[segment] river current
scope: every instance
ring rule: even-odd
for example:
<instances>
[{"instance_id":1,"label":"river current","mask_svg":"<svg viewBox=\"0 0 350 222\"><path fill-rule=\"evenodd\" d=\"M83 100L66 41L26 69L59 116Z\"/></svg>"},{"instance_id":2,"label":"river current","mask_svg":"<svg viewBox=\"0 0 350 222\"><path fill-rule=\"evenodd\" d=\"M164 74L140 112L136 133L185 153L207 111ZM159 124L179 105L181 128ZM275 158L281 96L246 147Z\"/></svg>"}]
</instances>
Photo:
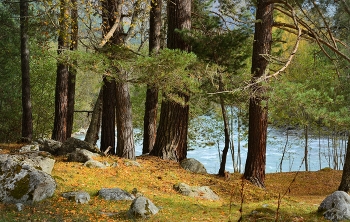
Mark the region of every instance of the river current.
<instances>
[{"instance_id":1,"label":"river current","mask_svg":"<svg viewBox=\"0 0 350 222\"><path fill-rule=\"evenodd\" d=\"M269 128L268 132L266 156L266 173L273 173L283 171L281 172L301 171L305 171L304 151L305 149L305 139L300 136L300 133L288 133L288 142L286 146L286 135L285 131L278 130ZM308 142L308 171L316 171L326 167L342 169L343 161L345 158L345 145L342 145L340 140L331 142L326 138L309 137ZM220 166L220 160L219 149L221 153L224 146L223 142L219 142L216 144L210 144L198 147L191 145L191 149L187 153L187 158L194 158L201 162L206 168L209 174L217 174ZM247 141L243 139L240 143L240 150L241 162L240 167L235 164L236 168L243 172L247 154ZM226 165L226 170L230 172L234 172L234 166L231 153L229 150ZM142 154L142 142L136 140L135 145L135 151L137 156ZM235 163L237 162L237 152L238 146L237 137L234 137ZM84 139L85 134L75 134L75 138ZM280 167L282 156L283 158L282 167ZM283 156L283 150L285 151Z\"/></svg>"}]
</instances>

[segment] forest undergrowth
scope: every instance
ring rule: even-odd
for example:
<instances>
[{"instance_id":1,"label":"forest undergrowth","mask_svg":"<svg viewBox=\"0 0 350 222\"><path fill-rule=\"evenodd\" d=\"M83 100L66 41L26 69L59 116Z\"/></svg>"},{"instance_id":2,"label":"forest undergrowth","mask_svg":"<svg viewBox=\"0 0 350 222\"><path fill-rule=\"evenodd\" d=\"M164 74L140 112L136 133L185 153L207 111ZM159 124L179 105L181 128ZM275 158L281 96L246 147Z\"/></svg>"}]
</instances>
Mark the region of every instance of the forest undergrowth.
<instances>
[{"instance_id":1,"label":"forest undergrowth","mask_svg":"<svg viewBox=\"0 0 350 222\"><path fill-rule=\"evenodd\" d=\"M93 169L85 167L81 163L67 162L65 157L56 157L56 162L52 174L57 183L57 188L53 197L40 202L25 206L22 211L18 211L15 205L0 203L0 221L128 221L127 212L131 204L131 201L106 201L96 195L101 188L120 188L130 192L135 188L160 208L159 213L150 217L147 221L238 221L241 217L241 221L324 221L323 216L317 213L317 208L324 198L335 191L339 185L342 172L330 169L313 172L302 172L274 173L266 175L266 189L258 188L241 179L241 173L230 174L230 178L223 178L212 174L202 175L189 172L181 168L178 163L149 156L136 158L141 167L125 165L127 160L112 156L97 159L111 163L118 162L118 167L103 169ZM179 195L172 186L180 181L192 186L208 186L219 195L220 200L213 201ZM92 198L88 204L78 204L61 197L62 192L82 190L88 192ZM1 153L9 153L19 148L20 144L0 144Z\"/></svg>"}]
</instances>

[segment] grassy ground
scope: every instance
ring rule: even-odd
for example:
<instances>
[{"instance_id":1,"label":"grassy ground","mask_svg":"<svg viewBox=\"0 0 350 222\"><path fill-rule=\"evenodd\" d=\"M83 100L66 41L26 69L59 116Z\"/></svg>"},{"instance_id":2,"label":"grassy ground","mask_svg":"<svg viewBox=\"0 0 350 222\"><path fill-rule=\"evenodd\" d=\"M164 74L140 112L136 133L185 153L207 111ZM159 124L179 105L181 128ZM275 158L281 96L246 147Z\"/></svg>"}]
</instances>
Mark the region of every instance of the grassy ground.
<instances>
[{"instance_id":1,"label":"grassy ground","mask_svg":"<svg viewBox=\"0 0 350 222\"><path fill-rule=\"evenodd\" d=\"M117 162L119 167L104 169L92 169L83 167L81 163L66 162L64 156L56 159L56 163L52 173L57 183L57 189L53 197L30 206L26 206L19 213L14 205L0 203L0 221L128 221L126 213L131 203L130 201L104 201L96 195L101 188L111 188L118 187L130 192L135 188L161 209L159 213L151 217L148 221L164 221L168 222L193 221L238 221L241 216L243 221L276 221L276 217L280 221L326 221L317 212L317 208L324 198L336 190L340 182L341 176L341 171L327 170L314 172L284 173L266 174L266 189L264 190L253 186L247 182L242 180L240 174L231 174L230 178L226 179L213 175L197 175L184 170L176 163L159 159L155 157L141 157L136 159L142 167L128 166L124 164L126 160L115 157L108 157L100 158L101 161L106 161L110 163ZM179 182L183 182L193 186L210 186L221 198L217 201L211 201L183 196L175 192L172 187ZM85 190L92 196L89 204L77 204L61 197L61 192ZM6 153L18 148L18 145L12 145L0 144L1 153Z\"/></svg>"}]
</instances>

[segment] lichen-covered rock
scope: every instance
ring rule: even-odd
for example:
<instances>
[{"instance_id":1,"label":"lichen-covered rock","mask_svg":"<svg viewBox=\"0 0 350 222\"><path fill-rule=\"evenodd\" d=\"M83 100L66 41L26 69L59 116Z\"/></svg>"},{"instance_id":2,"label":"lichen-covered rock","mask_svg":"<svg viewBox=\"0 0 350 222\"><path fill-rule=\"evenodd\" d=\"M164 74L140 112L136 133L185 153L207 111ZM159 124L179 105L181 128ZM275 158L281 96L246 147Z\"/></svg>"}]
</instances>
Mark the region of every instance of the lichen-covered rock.
<instances>
[{"instance_id":1,"label":"lichen-covered rock","mask_svg":"<svg viewBox=\"0 0 350 222\"><path fill-rule=\"evenodd\" d=\"M51 174L52 170L54 166L55 160L51 154L47 152L43 151L40 151L36 152L28 152L17 154L1 154L0 157L0 162L8 161L12 161L17 163L21 165L27 165L35 168L36 169L41 170L49 174Z\"/></svg>"},{"instance_id":2,"label":"lichen-covered rock","mask_svg":"<svg viewBox=\"0 0 350 222\"><path fill-rule=\"evenodd\" d=\"M156 214L160 211L159 210L148 198L141 196L135 199L134 199L129 209L128 214L129 218L133 219L138 218L148 218L152 215Z\"/></svg>"},{"instance_id":3,"label":"lichen-covered rock","mask_svg":"<svg viewBox=\"0 0 350 222\"><path fill-rule=\"evenodd\" d=\"M204 199L213 200L218 200L219 198L219 196L212 191L208 186L201 186L203 187L196 186L192 186L192 187L184 183L178 183L173 186L174 189L183 195L192 197L196 197Z\"/></svg>"},{"instance_id":4,"label":"lichen-covered rock","mask_svg":"<svg viewBox=\"0 0 350 222\"><path fill-rule=\"evenodd\" d=\"M102 198L106 200L133 200L135 199L133 195L119 188L102 188L98 193L98 195Z\"/></svg>"},{"instance_id":5,"label":"lichen-covered rock","mask_svg":"<svg viewBox=\"0 0 350 222\"><path fill-rule=\"evenodd\" d=\"M84 149L76 148L74 152L68 154L68 159L66 159L70 162L78 162L85 163L85 162L93 159L93 157L101 156L99 154L95 153L92 152Z\"/></svg>"},{"instance_id":6,"label":"lichen-covered rock","mask_svg":"<svg viewBox=\"0 0 350 222\"><path fill-rule=\"evenodd\" d=\"M88 160L88 161L84 163L84 167L85 166L89 168L99 168L103 169L107 167L106 165L96 160Z\"/></svg>"},{"instance_id":7,"label":"lichen-covered rock","mask_svg":"<svg viewBox=\"0 0 350 222\"><path fill-rule=\"evenodd\" d=\"M75 191L71 192L66 192L62 194L63 197L69 199L67 200L72 200L78 203L84 204L89 202L90 200L90 196L87 192L83 191Z\"/></svg>"},{"instance_id":8,"label":"lichen-covered rock","mask_svg":"<svg viewBox=\"0 0 350 222\"><path fill-rule=\"evenodd\" d=\"M29 144L24 146L19 149L20 154L21 153L26 152L39 151L39 144L35 143L37 144Z\"/></svg>"},{"instance_id":9,"label":"lichen-covered rock","mask_svg":"<svg viewBox=\"0 0 350 222\"><path fill-rule=\"evenodd\" d=\"M318 212L322 212L325 218L325 219L335 221L345 220L349 220L350 218L350 197L346 192L342 191L335 191L335 192L325 198L320 205L318 209Z\"/></svg>"},{"instance_id":10,"label":"lichen-covered rock","mask_svg":"<svg viewBox=\"0 0 350 222\"><path fill-rule=\"evenodd\" d=\"M33 167L28 160L23 162L19 159L10 157L12 155L0 155L0 201L7 203L30 203L37 202L52 196L56 188L56 184L53 178L48 173L44 172L40 169Z\"/></svg>"},{"instance_id":11,"label":"lichen-covered rock","mask_svg":"<svg viewBox=\"0 0 350 222\"><path fill-rule=\"evenodd\" d=\"M62 144L61 142L50 139L39 139L38 141L39 145L39 149L40 151L44 151L48 152L53 155L57 155L59 150L61 149Z\"/></svg>"},{"instance_id":12,"label":"lichen-covered rock","mask_svg":"<svg viewBox=\"0 0 350 222\"><path fill-rule=\"evenodd\" d=\"M203 164L199 162L199 161L193 158L187 158L189 159L185 159L180 162L181 167L185 169L186 170L196 173L206 174L207 173L206 169Z\"/></svg>"}]
</instances>

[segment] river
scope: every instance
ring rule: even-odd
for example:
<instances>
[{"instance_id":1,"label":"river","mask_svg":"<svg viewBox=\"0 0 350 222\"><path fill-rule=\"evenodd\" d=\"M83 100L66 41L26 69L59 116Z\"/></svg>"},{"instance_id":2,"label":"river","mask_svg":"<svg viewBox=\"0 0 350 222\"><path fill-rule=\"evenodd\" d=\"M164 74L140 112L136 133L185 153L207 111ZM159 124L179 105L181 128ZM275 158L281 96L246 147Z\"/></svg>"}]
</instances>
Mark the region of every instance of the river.
<instances>
[{"instance_id":1,"label":"river","mask_svg":"<svg viewBox=\"0 0 350 222\"><path fill-rule=\"evenodd\" d=\"M300 133L292 132L288 134L288 145L286 146L286 135L284 131L269 128L268 131L266 158L266 173L271 173L280 172L280 163L285 146L286 149L282 166L282 172L299 171L305 171L304 152L305 146L304 139L300 137ZM342 169L342 166L345 155L345 144L340 140L330 143L327 138L320 138L310 137L308 141L308 161L309 171L316 171L326 167L337 168ZM218 149L222 150L224 146L220 141L218 144L214 144L197 147L192 145L190 150L188 150L187 157L190 158L194 158L201 162L206 168L208 173L214 174L218 172L220 165L220 161ZM243 172L247 154L247 141L243 140L241 143L241 172ZM233 172L234 170L231 152L229 151L227 159L226 168L227 171ZM135 141L135 151L137 156L142 154L142 141ZM237 150L238 146L237 135L234 139L235 153L235 159L237 159ZM84 139L85 134L75 134L75 138ZM336 142L336 153L334 146L333 146Z\"/></svg>"}]
</instances>

